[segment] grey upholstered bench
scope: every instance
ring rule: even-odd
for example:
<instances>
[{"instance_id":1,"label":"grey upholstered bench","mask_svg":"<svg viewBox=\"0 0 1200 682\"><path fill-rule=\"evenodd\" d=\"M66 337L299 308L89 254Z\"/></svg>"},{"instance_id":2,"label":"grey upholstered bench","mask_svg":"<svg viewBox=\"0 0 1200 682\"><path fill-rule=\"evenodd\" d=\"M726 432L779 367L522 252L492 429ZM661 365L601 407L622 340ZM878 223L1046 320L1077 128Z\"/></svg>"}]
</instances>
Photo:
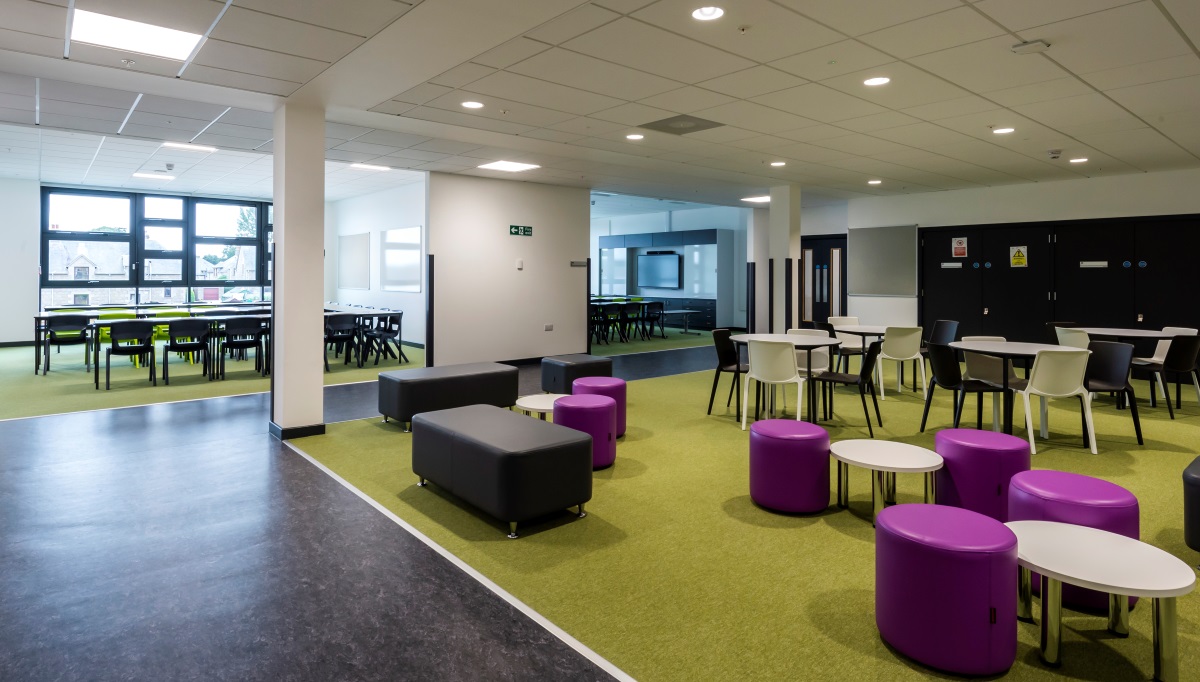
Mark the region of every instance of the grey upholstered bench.
<instances>
[{"instance_id":1,"label":"grey upholstered bench","mask_svg":"<svg viewBox=\"0 0 1200 682\"><path fill-rule=\"evenodd\" d=\"M473 363L419 369L403 370L379 373L378 386L378 408L386 422L389 417L404 423L406 432L415 414L476 404L483 404L506 407L516 404L518 389L518 369L512 366L495 363Z\"/></svg>"},{"instance_id":2,"label":"grey upholstered bench","mask_svg":"<svg viewBox=\"0 0 1200 682\"><path fill-rule=\"evenodd\" d=\"M569 354L565 355L543 357L541 364L541 384L542 390L550 393L571 394L574 380L582 377L599 376L612 377L612 358L583 354Z\"/></svg>"},{"instance_id":3,"label":"grey upholstered bench","mask_svg":"<svg viewBox=\"0 0 1200 682\"><path fill-rule=\"evenodd\" d=\"M1200 551L1200 457L1198 457L1183 471L1184 491L1184 523L1185 543L1193 550Z\"/></svg>"},{"instance_id":4,"label":"grey upholstered bench","mask_svg":"<svg viewBox=\"0 0 1200 682\"><path fill-rule=\"evenodd\" d=\"M422 413L413 416L412 467L422 487L428 480L491 515L509 524L509 538L516 538L517 523L577 505L579 517L585 516L584 505L592 495L592 443L589 434L487 405L469 406Z\"/></svg>"}]
</instances>

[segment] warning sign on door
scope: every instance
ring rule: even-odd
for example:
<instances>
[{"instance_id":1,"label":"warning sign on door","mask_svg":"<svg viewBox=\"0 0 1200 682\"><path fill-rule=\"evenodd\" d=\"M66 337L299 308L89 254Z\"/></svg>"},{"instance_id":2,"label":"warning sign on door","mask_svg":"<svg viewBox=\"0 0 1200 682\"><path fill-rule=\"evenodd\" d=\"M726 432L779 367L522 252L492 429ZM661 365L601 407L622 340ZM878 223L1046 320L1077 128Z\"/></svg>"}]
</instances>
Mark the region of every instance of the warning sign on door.
<instances>
[{"instance_id":1,"label":"warning sign on door","mask_svg":"<svg viewBox=\"0 0 1200 682\"><path fill-rule=\"evenodd\" d=\"M1014 246L1010 248L1010 266L1014 268L1023 268L1027 267L1027 256L1028 250L1026 246Z\"/></svg>"},{"instance_id":2,"label":"warning sign on door","mask_svg":"<svg viewBox=\"0 0 1200 682\"><path fill-rule=\"evenodd\" d=\"M952 256L956 258L964 258L968 256L967 247L967 238L952 238Z\"/></svg>"}]
</instances>

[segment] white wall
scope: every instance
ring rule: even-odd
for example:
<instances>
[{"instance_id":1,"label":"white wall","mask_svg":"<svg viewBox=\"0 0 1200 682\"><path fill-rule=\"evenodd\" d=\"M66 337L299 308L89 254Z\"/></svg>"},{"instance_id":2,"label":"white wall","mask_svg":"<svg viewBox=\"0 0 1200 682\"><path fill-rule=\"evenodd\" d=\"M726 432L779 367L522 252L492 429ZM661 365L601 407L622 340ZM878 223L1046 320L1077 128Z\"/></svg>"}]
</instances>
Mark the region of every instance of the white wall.
<instances>
[{"instance_id":1,"label":"white wall","mask_svg":"<svg viewBox=\"0 0 1200 682\"><path fill-rule=\"evenodd\" d=\"M0 343L33 341L31 314L40 309L39 279L41 213L40 186L37 181L29 180L0 179L0 205L3 209L3 227L6 267L0 268L0 291L4 292L0 309Z\"/></svg>"},{"instance_id":2,"label":"white wall","mask_svg":"<svg viewBox=\"0 0 1200 682\"><path fill-rule=\"evenodd\" d=\"M435 260L435 365L516 359L585 352L587 342L586 301L588 286L585 267L571 267L571 261L584 261L588 257L590 200L587 190L513 181L430 173L428 189L428 243ZM533 237L509 236L509 225L533 226ZM517 270L516 260L523 260L523 270ZM543 331L546 324L553 324L553 331Z\"/></svg>"},{"instance_id":3,"label":"white wall","mask_svg":"<svg viewBox=\"0 0 1200 682\"><path fill-rule=\"evenodd\" d=\"M801 214L801 236L808 236L838 234L846 234L848 225L848 202L842 202L833 204L810 207L802 207Z\"/></svg>"},{"instance_id":4,"label":"white wall","mask_svg":"<svg viewBox=\"0 0 1200 682\"><path fill-rule=\"evenodd\" d=\"M325 258L325 299L342 304L364 305L403 311L402 334L404 340L420 344L425 342L425 293L408 293L382 290L380 283L381 269L380 264L382 232L390 229L426 225L426 188L424 182L416 182L372 194L326 203ZM370 233L370 288L365 290L357 289L343 289L338 287L338 236Z\"/></svg>"}]
</instances>

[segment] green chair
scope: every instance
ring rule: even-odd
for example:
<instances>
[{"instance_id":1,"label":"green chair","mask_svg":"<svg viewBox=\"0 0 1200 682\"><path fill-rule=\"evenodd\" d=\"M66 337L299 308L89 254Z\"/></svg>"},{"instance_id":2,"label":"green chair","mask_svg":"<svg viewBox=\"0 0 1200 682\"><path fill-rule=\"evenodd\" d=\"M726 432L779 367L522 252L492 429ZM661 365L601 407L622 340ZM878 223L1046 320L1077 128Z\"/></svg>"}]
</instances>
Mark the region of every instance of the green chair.
<instances>
[{"instance_id":1,"label":"green chair","mask_svg":"<svg viewBox=\"0 0 1200 682\"><path fill-rule=\"evenodd\" d=\"M105 312L98 315L99 321L122 319L136 319L136 314L127 310L115 310ZM97 342L101 344L108 343L111 337L109 328L102 327L98 329Z\"/></svg>"},{"instance_id":2,"label":"green chair","mask_svg":"<svg viewBox=\"0 0 1200 682\"><path fill-rule=\"evenodd\" d=\"M191 312L183 310L165 310L154 313L156 318L186 318L191 317ZM169 341L171 337L169 333L169 322L162 324L155 324L154 341Z\"/></svg>"}]
</instances>

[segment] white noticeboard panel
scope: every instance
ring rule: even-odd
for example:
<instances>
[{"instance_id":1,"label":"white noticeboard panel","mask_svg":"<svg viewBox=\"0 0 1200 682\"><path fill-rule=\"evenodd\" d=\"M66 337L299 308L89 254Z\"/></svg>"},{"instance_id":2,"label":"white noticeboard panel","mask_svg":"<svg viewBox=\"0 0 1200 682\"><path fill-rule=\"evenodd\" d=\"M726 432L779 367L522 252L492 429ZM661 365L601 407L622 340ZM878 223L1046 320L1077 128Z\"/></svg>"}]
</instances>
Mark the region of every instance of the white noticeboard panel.
<instances>
[{"instance_id":1,"label":"white noticeboard panel","mask_svg":"<svg viewBox=\"0 0 1200 682\"><path fill-rule=\"evenodd\" d=\"M339 237L338 253L338 287L342 289L369 289L370 283L370 232L352 235L344 235Z\"/></svg>"}]
</instances>

